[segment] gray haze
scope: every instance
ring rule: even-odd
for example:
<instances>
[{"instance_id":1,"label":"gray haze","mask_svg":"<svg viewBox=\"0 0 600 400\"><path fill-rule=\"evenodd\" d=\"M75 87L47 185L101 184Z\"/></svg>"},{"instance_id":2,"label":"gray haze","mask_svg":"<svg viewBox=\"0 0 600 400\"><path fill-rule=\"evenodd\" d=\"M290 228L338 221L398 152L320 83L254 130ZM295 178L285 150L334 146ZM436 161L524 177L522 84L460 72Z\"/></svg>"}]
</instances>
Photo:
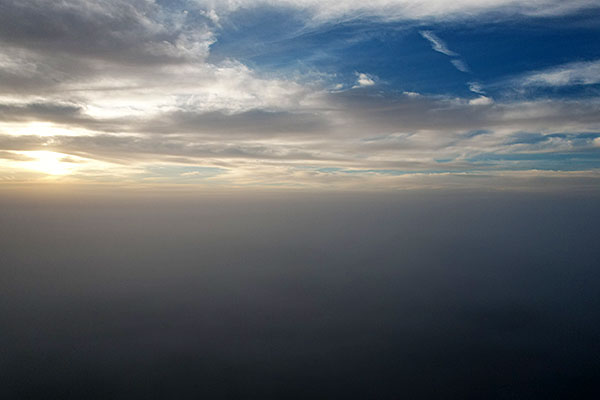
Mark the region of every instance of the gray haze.
<instances>
[{"instance_id":1,"label":"gray haze","mask_svg":"<svg viewBox=\"0 0 600 400\"><path fill-rule=\"evenodd\" d=\"M420 191L391 194L308 194L281 193L148 196L119 194L104 198L74 193L39 196L4 196L0 202L0 349L0 397L7 399L54 398L67 399L228 398L429 399L585 398L598 391L600 317L598 313L600 211L599 194L531 194L436 191Z\"/></svg>"}]
</instances>

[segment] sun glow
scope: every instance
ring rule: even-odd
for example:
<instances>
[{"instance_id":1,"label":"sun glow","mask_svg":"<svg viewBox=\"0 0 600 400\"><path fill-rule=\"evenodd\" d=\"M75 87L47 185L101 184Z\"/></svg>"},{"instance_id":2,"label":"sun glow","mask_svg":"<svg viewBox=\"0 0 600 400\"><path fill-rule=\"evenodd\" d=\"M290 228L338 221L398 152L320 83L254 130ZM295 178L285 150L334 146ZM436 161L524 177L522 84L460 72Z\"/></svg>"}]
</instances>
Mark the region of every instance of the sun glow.
<instances>
[{"instance_id":1,"label":"sun glow","mask_svg":"<svg viewBox=\"0 0 600 400\"><path fill-rule=\"evenodd\" d=\"M21 164L24 168L45 173L51 175L65 175L71 173L75 168L77 161L71 156L61 153L49 151L32 151L28 152L22 152L23 155L32 159Z\"/></svg>"}]
</instances>

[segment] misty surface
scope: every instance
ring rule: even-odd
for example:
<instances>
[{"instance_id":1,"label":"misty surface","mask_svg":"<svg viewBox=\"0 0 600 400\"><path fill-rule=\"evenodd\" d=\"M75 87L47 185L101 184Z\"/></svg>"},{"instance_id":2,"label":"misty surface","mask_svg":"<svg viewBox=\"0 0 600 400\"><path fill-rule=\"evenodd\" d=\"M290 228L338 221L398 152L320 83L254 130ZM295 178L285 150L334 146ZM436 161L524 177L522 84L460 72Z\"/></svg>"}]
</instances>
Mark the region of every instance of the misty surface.
<instances>
[{"instance_id":1,"label":"misty surface","mask_svg":"<svg viewBox=\"0 0 600 400\"><path fill-rule=\"evenodd\" d=\"M600 196L593 194L454 193L446 190L387 194L264 194L129 196L0 197L0 397L4 399L200 399L296 399L465 399L597 398L600 366Z\"/></svg>"}]
</instances>

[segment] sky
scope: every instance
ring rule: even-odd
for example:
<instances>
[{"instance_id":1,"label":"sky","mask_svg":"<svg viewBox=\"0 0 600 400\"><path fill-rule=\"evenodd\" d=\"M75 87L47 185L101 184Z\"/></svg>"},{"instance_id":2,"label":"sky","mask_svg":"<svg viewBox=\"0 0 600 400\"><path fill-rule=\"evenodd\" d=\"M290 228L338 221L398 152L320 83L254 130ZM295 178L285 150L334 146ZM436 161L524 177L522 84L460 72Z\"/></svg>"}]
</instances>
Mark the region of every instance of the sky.
<instances>
[{"instance_id":1,"label":"sky","mask_svg":"<svg viewBox=\"0 0 600 400\"><path fill-rule=\"evenodd\" d=\"M0 9L0 185L36 186L41 184L110 185L133 187L287 188L372 190L433 187L520 188L591 188L600 183L600 2L593 0L484 0L427 1L395 0L358 1L308 0L177 0L31 1L1 0Z\"/></svg>"},{"instance_id":2,"label":"sky","mask_svg":"<svg viewBox=\"0 0 600 400\"><path fill-rule=\"evenodd\" d=\"M0 398L5 399L409 399L531 399L600 398L600 268L600 0L0 0Z\"/></svg>"}]
</instances>

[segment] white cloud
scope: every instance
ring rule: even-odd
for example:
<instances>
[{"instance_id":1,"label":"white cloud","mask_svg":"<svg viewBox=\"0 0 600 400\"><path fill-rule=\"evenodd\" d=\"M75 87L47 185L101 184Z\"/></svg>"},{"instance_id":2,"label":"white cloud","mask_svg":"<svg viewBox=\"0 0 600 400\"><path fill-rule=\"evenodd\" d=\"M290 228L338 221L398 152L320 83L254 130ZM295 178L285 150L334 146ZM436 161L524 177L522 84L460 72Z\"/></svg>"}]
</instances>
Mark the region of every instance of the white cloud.
<instances>
[{"instance_id":1,"label":"white cloud","mask_svg":"<svg viewBox=\"0 0 600 400\"><path fill-rule=\"evenodd\" d=\"M423 31L420 31L421 36L430 42L433 50L451 57L458 57L459 54L451 50L447 47L446 43L431 31L427 30ZM470 72L468 65L462 60L458 58L453 58L455 59L450 60L454 67L460 71L466 73Z\"/></svg>"},{"instance_id":2,"label":"white cloud","mask_svg":"<svg viewBox=\"0 0 600 400\"><path fill-rule=\"evenodd\" d=\"M530 0L526 2L519 0L423 0L419 1L411 0L373 0L369 1L359 0L232 0L225 1L205 0L194 0L194 2L208 9L216 9L219 15L241 8L257 7L266 4L274 6L291 7L307 11L311 14L311 20L317 23L326 21L364 17L375 17L385 20L420 19L434 19L441 20L461 18L471 18L486 13L497 11L510 15L518 14L539 16L556 15L563 15L587 8L598 7L597 0Z\"/></svg>"},{"instance_id":3,"label":"white cloud","mask_svg":"<svg viewBox=\"0 0 600 400\"><path fill-rule=\"evenodd\" d=\"M203 15L213 22L217 27L220 27L220 18L213 8L207 11L203 10L201 12L202 16Z\"/></svg>"},{"instance_id":4,"label":"white cloud","mask_svg":"<svg viewBox=\"0 0 600 400\"><path fill-rule=\"evenodd\" d=\"M477 82L469 82L468 85L470 91L477 94L484 95L485 93L485 92L481 84Z\"/></svg>"},{"instance_id":5,"label":"white cloud","mask_svg":"<svg viewBox=\"0 0 600 400\"><path fill-rule=\"evenodd\" d=\"M467 73L471 71L470 70L468 66L463 60L458 59L455 59L451 60L451 62L459 71Z\"/></svg>"},{"instance_id":6,"label":"white cloud","mask_svg":"<svg viewBox=\"0 0 600 400\"><path fill-rule=\"evenodd\" d=\"M585 62L577 62L565 64L540 71L533 72L521 78L518 82L524 86L556 86L583 85L587 85L600 83L600 60Z\"/></svg>"},{"instance_id":7,"label":"white cloud","mask_svg":"<svg viewBox=\"0 0 600 400\"><path fill-rule=\"evenodd\" d=\"M470 100L468 104L478 106L483 105L490 105L494 103L493 99L490 98L485 96L479 96L478 98Z\"/></svg>"},{"instance_id":8,"label":"white cloud","mask_svg":"<svg viewBox=\"0 0 600 400\"><path fill-rule=\"evenodd\" d=\"M354 87L366 87L375 85L375 81L374 81L373 77L365 73L357 73L357 83Z\"/></svg>"},{"instance_id":9,"label":"white cloud","mask_svg":"<svg viewBox=\"0 0 600 400\"><path fill-rule=\"evenodd\" d=\"M444 54L450 56L457 56L458 54L450 50L444 42L431 31L427 30L425 31L420 31L421 36L426 39L431 43L433 50Z\"/></svg>"}]
</instances>

